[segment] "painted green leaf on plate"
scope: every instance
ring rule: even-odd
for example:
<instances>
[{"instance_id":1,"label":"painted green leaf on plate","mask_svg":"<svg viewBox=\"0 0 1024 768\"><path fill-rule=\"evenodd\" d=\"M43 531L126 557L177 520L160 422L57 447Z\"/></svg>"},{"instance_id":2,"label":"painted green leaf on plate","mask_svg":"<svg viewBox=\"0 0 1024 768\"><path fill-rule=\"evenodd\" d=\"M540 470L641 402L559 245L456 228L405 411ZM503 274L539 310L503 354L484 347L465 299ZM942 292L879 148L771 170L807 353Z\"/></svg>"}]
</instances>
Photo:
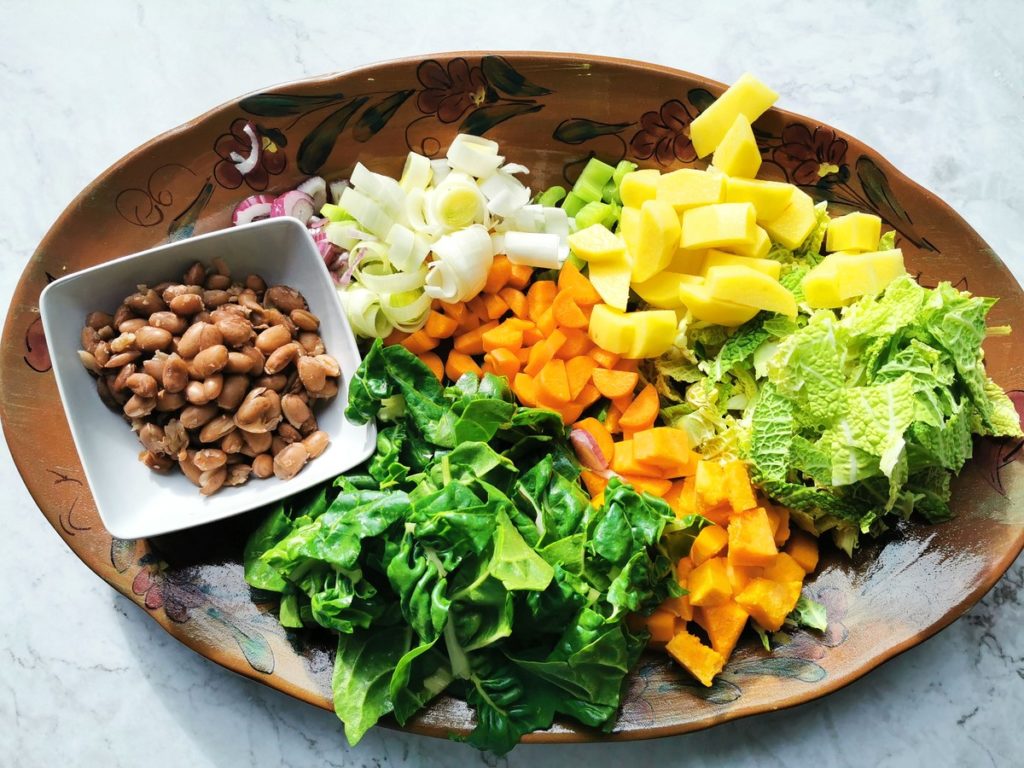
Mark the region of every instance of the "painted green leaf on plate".
<instances>
[{"instance_id":1,"label":"painted green leaf on plate","mask_svg":"<svg viewBox=\"0 0 1024 768\"><path fill-rule=\"evenodd\" d=\"M543 105L532 102L512 102L485 106L477 109L469 114L459 127L459 131L480 136L498 124L518 116L543 110Z\"/></svg>"},{"instance_id":2,"label":"painted green leaf on plate","mask_svg":"<svg viewBox=\"0 0 1024 768\"><path fill-rule=\"evenodd\" d=\"M239 105L243 110L251 114L266 117L277 117L301 114L308 111L342 101L345 97L343 93L338 93L319 96L261 93L242 99Z\"/></svg>"},{"instance_id":3,"label":"painted green leaf on plate","mask_svg":"<svg viewBox=\"0 0 1024 768\"><path fill-rule=\"evenodd\" d=\"M329 115L304 138L300 145L297 158L299 168L304 174L315 175L326 161L334 147L338 137L355 113L368 101L369 97L363 96L355 98Z\"/></svg>"},{"instance_id":4,"label":"painted green leaf on plate","mask_svg":"<svg viewBox=\"0 0 1024 768\"><path fill-rule=\"evenodd\" d=\"M553 134L553 138L564 143L575 145L581 144L599 136L608 135L616 135L635 123L607 123L585 118L570 118L561 122L556 128Z\"/></svg>"},{"instance_id":5,"label":"painted green leaf on plate","mask_svg":"<svg viewBox=\"0 0 1024 768\"><path fill-rule=\"evenodd\" d=\"M490 85L509 96L543 96L553 91L530 82L505 59L500 56L491 55L483 57L481 61L481 66L483 73Z\"/></svg>"},{"instance_id":6,"label":"painted green leaf on plate","mask_svg":"<svg viewBox=\"0 0 1024 768\"><path fill-rule=\"evenodd\" d=\"M410 89L395 92L365 110L356 123L353 130L353 136L357 142L366 142L379 132L394 115L401 106L415 91Z\"/></svg>"}]
</instances>

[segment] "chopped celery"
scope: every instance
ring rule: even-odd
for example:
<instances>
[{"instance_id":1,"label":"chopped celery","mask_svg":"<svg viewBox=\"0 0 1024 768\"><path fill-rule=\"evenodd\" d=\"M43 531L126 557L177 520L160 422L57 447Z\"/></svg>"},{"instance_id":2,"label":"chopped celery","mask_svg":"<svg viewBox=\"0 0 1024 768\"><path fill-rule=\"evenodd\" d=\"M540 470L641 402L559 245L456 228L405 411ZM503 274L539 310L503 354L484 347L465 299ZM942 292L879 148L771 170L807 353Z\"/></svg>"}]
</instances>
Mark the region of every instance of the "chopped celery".
<instances>
[{"instance_id":1,"label":"chopped celery","mask_svg":"<svg viewBox=\"0 0 1024 768\"><path fill-rule=\"evenodd\" d=\"M567 193L566 189L560 185L555 185L546 190L538 196L536 203L542 206L549 207L555 206L566 197Z\"/></svg>"},{"instance_id":2,"label":"chopped celery","mask_svg":"<svg viewBox=\"0 0 1024 768\"><path fill-rule=\"evenodd\" d=\"M325 203L320 210L320 215L331 221L337 221L354 220L354 217L347 211L339 205L329 203Z\"/></svg>"},{"instance_id":3,"label":"chopped celery","mask_svg":"<svg viewBox=\"0 0 1024 768\"><path fill-rule=\"evenodd\" d=\"M562 208L565 212L567 216L574 217L587 202L578 196L574 191L570 191L563 201Z\"/></svg>"},{"instance_id":4,"label":"chopped celery","mask_svg":"<svg viewBox=\"0 0 1024 768\"><path fill-rule=\"evenodd\" d=\"M604 226L610 230L613 229L618 222L621 212L621 206L613 202L613 203L608 204L608 210L601 222Z\"/></svg>"},{"instance_id":5,"label":"chopped celery","mask_svg":"<svg viewBox=\"0 0 1024 768\"><path fill-rule=\"evenodd\" d=\"M612 179L615 169L611 166L595 158L591 158L587 163L576 182L572 191L585 202L596 202L601 200L604 185Z\"/></svg>"},{"instance_id":6,"label":"chopped celery","mask_svg":"<svg viewBox=\"0 0 1024 768\"><path fill-rule=\"evenodd\" d=\"M600 202L590 202L583 206L575 216L577 229L582 230L594 224L603 223L610 211L611 207L609 204Z\"/></svg>"},{"instance_id":7,"label":"chopped celery","mask_svg":"<svg viewBox=\"0 0 1024 768\"><path fill-rule=\"evenodd\" d=\"M604 185L602 196L602 200L607 203L621 204L621 198L619 192L619 185L613 180Z\"/></svg>"},{"instance_id":8,"label":"chopped celery","mask_svg":"<svg viewBox=\"0 0 1024 768\"><path fill-rule=\"evenodd\" d=\"M621 183L622 179L625 175L634 171L638 168L637 164L626 160L621 160L616 166L613 172L612 179L617 189Z\"/></svg>"}]
</instances>

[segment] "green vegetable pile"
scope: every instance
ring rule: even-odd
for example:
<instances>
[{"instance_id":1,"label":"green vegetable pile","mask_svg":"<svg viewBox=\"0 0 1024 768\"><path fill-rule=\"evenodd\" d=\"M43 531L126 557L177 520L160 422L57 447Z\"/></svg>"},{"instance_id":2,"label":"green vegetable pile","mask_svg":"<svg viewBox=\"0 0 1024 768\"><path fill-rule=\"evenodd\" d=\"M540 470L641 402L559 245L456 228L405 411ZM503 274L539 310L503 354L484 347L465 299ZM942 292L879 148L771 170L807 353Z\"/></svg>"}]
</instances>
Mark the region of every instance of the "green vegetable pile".
<instances>
[{"instance_id":1,"label":"green vegetable pile","mask_svg":"<svg viewBox=\"0 0 1024 768\"><path fill-rule=\"evenodd\" d=\"M250 538L245 551L245 578L255 588L281 593L280 621L287 627L321 626L337 632L338 645L333 685L335 709L352 744L387 713L402 724L444 690L464 698L477 713L469 743L501 754L510 750L524 733L549 727L557 714L568 715L591 727L610 728L619 704L623 681L647 642L646 632L633 633L624 623L627 613L652 607L679 591L670 564L704 521L676 521L667 503L611 479L602 506L595 508L578 483L579 470L558 414L515 405L504 378L467 376L445 389L425 366L401 346L385 347L377 340L350 384L349 418L362 423L378 417L388 424L378 434L378 450L363 471L346 474L309 499L281 503Z\"/></svg>"},{"instance_id":2,"label":"green vegetable pile","mask_svg":"<svg viewBox=\"0 0 1024 768\"><path fill-rule=\"evenodd\" d=\"M753 478L766 493L820 532L832 531L837 544L850 554L862 534L878 535L894 521L917 513L930 523L949 519L950 480L972 455L972 435L1021 436L1019 419L1009 398L985 373L981 344L987 334L1007 329L986 329L986 316L996 300L972 296L945 283L928 290L906 275L892 282L882 295L865 297L839 311L802 309L796 321L762 313L730 335L719 327L683 329L680 352L658 362L654 373L662 393L678 403L663 410L666 422L685 428L706 457L721 453L735 453L751 461ZM776 248L772 255L787 264L781 281L801 299L799 283L818 257L821 239L816 231L796 254ZM886 234L878 248L893 248L892 233Z\"/></svg>"}]
</instances>

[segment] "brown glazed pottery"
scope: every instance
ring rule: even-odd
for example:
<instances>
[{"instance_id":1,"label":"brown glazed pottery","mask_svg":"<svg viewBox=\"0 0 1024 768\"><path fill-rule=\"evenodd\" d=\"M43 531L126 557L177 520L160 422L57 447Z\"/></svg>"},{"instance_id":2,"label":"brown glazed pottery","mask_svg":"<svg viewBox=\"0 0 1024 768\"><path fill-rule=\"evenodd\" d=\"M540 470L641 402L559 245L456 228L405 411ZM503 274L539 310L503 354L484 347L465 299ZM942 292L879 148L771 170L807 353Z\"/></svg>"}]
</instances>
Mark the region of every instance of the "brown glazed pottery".
<instances>
[{"instance_id":1,"label":"brown glazed pottery","mask_svg":"<svg viewBox=\"0 0 1024 768\"><path fill-rule=\"evenodd\" d=\"M276 87L225 104L131 152L83 190L52 227L27 265L7 316L0 365L0 413L12 454L32 496L56 532L87 565L182 642L225 667L321 707L329 708L333 646L327 632L285 632L276 619L276 606L251 593L243 580L241 558L245 537L261 517L256 513L153 540L114 540L100 524L66 423L50 367L50 354L75 354L75 350L48 350L38 315L38 296L48 281L82 268L170 241L228 226L233 205L251 193L285 191L312 174L343 179L357 161L396 176L409 149L438 157L459 130L497 139L509 160L529 165L534 190L572 180L590 155L613 163L623 158L664 170L698 163L687 133L690 122L724 87L699 76L649 64L567 54L470 52L391 62ZM993 585L1024 546L1024 474L1019 441L977 441L975 456L954 486L955 520L934 527L912 522L881 541L865 544L852 560L832 552L807 588L828 609L827 633L796 632L791 642L768 655L753 636L746 637L714 686L705 690L662 655L647 654L630 677L621 714L607 737L566 721L526 739L537 742L646 738L691 731L736 718L806 702L843 686L954 621ZM1000 297L990 322L1021 327L1024 296L1009 270L961 217L861 142L817 121L773 108L755 125L764 161L761 175L797 183L836 214L858 209L875 213L896 233L909 267L925 285L947 280L977 294ZM995 380L1024 404L1024 370L1018 332L985 343L988 369ZM407 727L416 732L439 736L463 734L472 726L470 710L460 701L442 696ZM260 164L243 178L229 158L232 152L248 153L247 123L251 123L264 148Z\"/></svg>"}]
</instances>

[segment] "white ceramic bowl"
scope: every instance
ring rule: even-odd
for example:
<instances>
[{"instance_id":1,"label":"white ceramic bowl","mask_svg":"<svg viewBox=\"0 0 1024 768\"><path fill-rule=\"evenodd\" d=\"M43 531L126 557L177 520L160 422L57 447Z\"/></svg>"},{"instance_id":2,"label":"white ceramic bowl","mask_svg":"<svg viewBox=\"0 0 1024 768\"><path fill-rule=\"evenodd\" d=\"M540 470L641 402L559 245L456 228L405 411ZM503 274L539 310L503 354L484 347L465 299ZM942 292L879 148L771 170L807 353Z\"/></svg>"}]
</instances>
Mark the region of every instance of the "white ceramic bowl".
<instances>
[{"instance_id":1,"label":"white ceramic bowl","mask_svg":"<svg viewBox=\"0 0 1024 768\"><path fill-rule=\"evenodd\" d=\"M206 234L107 262L62 278L49 285L40 296L40 309L57 384L79 456L101 519L110 533L121 538L147 537L215 521L271 503L333 477L364 461L375 449L375 425L357 425L344 418L349 378L360 364L360 353L324 263L305 227L293 218L277 218ZM140 284L154 285L165 280L176 280L195 260L206 264L219 255L238 279L255 272L271 284L285 284L300 290L321 322L321 334L328 353L338 359L342 372L338 395L315 410L320 428L331 436L328 449L289 480L252 478L242 486L226 488L209 497L202 497L195 486L176 469L169 474L154 473L138 460L141 444L122 416L108 409L98 397L95 380L79 362L80 336L87 313L98 310L111 312Z\"/></svg>"}]
</instances>

